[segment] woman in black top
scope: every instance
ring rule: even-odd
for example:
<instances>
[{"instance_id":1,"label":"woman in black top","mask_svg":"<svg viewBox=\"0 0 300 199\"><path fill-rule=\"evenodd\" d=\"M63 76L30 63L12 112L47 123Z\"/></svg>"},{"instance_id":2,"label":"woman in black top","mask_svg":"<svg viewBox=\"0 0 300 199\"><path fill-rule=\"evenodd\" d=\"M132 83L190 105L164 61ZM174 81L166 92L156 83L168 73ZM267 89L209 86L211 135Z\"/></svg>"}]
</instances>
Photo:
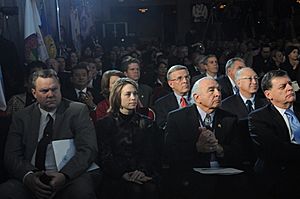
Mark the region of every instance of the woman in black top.
<instances>
[{"instance_id":1,"label":"woman in black top","mask_svg":"<svg viewBox=\"0 0 300 199\"><path fill-rule=\"evenodd\" d=\"M160 139L156 136L158 133L155 123L145 116L141 115L135 111L138 101L138 86L133 80L126 78L121 78L115 82L110 94L109 101L110 106L108 115L102 119L98 120L96 124L96 130L98 137L98 142L100 154L99 161L104 173L104 179L103 184L104 194L110 198L158 198L158 176L157 172L159 164L159 156L157 144L160 143Z\"/></svg>"}]
</instances>

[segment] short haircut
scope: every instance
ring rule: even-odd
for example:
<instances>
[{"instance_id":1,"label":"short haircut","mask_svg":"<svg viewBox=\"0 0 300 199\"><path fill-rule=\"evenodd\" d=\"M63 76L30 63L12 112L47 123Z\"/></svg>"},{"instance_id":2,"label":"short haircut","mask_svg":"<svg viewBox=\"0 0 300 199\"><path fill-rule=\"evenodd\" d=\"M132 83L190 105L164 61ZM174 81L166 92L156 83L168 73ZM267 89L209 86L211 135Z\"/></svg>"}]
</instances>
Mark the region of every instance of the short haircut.
<instances>
[{"instance_id":1,"label":"short haircut","mask_svg":"<svg viewBox=\"0 0 300 199\"><path fill-rule=\"evenodd\" d=\"M254 68L248 67L244 67L246 68L242 68L237 71L234 78L235 80L236 81L240 79L241 77L241 73L245 70L250 69L254 71L256 73L253 69Z\"/></svg>"},{"instance_id":2,"label":"short haircut","mask_svg":"<svg viewBox=\"0 0 300 199\"><path fill-rule=\"evenodd\" d=\"M217 58L217 56L213 54L210 54L206 56L203 58L203 64L207 65L208 63L208 59L213 57Z\"/></svg>"},{"instance_id":3,"label":"short haircut","mask_svg":"<svg viewBox=\"0 0 300 199\"><path fill-rule=\"evenodd\" d=\"M243 59L239 57L235 57L230 59L226 62L225 68L226 76L228 72L229 67L230 68L233 68L234 63L237 61L239 61L245 63L244 59Z\"/></svg>"},{"instance_id":4,"label":"short haircut","mask_svg":"<svg viewBox=\"0 0 300 199\"><path fill-rule=\"evenodd\" d=\"M121 92L124 86L128 84L130 84L134 86L137 91L138 91L138 84L133 80L129 78L119 78L114 84L111 92L110 93L109 98L109 102L110 106L108 110L108 112L115 114L118 113L121 107Z\"/></svg>"},{"instance_id":5,"label":"short haircut","mask_svg":"<svg viewBox=\"0 0 300 199\"><path fill-rule=\"evenodd\" d=\"M81 62L79 63L71 69L72 76L74 73L74 71L78 70L82 70L81 69L88 71L86 72L89 73L88 67L88 63L86 62Z\"/></svg>"},{"instance_id":6,"label":"short haircut","mask_svg":"<svg viewBox=\"0 0 300 199\"><path fill-rule=\"evenodd\" d=\"M171 80L171 77L170 77L173 72L181 70L186 70L189 74L188 68L186 66L180 65L175 65L173 66L168 70L167 75L167 80Z\"/></svg>"},{"instance_id":7,"label":"short haircut","mask_svg":"<svg viewBox=\"0 0 300 199\"><path fill-rule=\"evenodd\" d=\"M282 77L286 76L289 77L286 71L282 70L272 70L268 72L263 76L261 83L261 87L263 91L269 90L271 89L273 85L272 84L272 80L277 77Z\"/></svg>"},{"instance_id":8,"label":"short haircut","mask_svg":"<svg viewBox=\"0 0 300 199\"><path fill-rule=\"evenodd\" d=\"M52 69L46 69L42 70L39 70L33 73L32 76L32 88L35 88L36 86L36 81L39 77L42 78L49 78L56 79L59 83L59 79L56 72Z\"/></svg>"},{"instance_id":9,"label":"short haircut","mask_svg":"<svg viewBox=\"0 0 300 199\"><path fill-rule=\"evenodd\" d=\"M127 72L128 68L129 65L133 63L135 63L139 65L140 65L140 61L138 59L131 57L126 58L128 59L123 59L123 61L121 63L121 68L122 72Z\"/></svg>"},{"instance_id":10,"label":"short haircut","mask_svg":"<svg viewBox=\"0 0 300 199\"><path fill-rule=\"evenodd\" d=\"M109 96L109 85L110 79L112 76L116 76L121 77L119 78L125 77L124 73L120 71L116 70L109 70L104 73L103 74L102 78L101 79L101 94L106 98L110 97Z\"/></svg>"}]
</instances>

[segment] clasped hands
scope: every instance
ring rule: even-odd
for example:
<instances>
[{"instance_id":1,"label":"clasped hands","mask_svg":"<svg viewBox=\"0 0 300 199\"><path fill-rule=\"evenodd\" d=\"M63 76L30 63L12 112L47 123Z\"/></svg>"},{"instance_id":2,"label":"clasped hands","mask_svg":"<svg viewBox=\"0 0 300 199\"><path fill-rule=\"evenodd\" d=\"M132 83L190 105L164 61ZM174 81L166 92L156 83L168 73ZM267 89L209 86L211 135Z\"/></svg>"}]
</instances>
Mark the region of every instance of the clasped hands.
<instances>
[{"instance_id":1,"label":"clasped hands","mask_svg":"<svg viewBox=\"0 0 300 199\"><path fill-rule=\"evenodd\" d=\"M45 199L50 198L53 194L54 193L66 183L66 178L64 174L57 172L51 172L39 171L37 172L28 174L25 178L24 180L24 184L31 190L38 199ZM50 181L49 180L49 184L46 184L41 181L41 177L46 174L49 177Z\"/></svg>"},{"instance_id":2,"label":"clasped hands","mask_svg":"<svg viewBox=\"0 0 300 199\"><path fill-rule=\"evenodd\" d=\"M222 156L223 154L223 147L219 144L217 139L212 131L204 127L199 127L199 135L198 139L196 143L196 148L198 152L207 153L215 152L218 154L216 155Z\"/></svg>"},{"instance_id":3,"label":"clasped hands","mask_svg":"<svg viewBox=\"0 0 300 199\"><path fill-rule=\"evenodd\" d=\"M130 172L124 173L122 177L124 179L127 181L133 182L138 184L142 184L150 180L152 180L152 177L150 177L146 176L144 172L136 170L132 172Z\"/></svg>"}]
</instances>

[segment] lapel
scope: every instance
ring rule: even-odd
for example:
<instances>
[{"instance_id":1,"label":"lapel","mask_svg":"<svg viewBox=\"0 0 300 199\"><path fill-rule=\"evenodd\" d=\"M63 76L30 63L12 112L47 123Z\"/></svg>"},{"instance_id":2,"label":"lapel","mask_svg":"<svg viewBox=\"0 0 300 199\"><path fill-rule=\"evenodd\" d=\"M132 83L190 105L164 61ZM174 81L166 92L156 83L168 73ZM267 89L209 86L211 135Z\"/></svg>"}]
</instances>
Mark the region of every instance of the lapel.
<instances>
[{"instance_id":1,"label":"lapel","mask_svg":"<svg viewBox=\"0 0 300 199\"><path fill-rule=\"evenodd\" d=\"M217 108L215 112L213 123L213 126L215 133L216 138L220 140L223 140L224 135L225 134L221 132L224 127L222 123L223 118L223 114L221 110Z\"/></svg>"},{"instance_id":2,"label":"lapel","mask_svg":"<svg viewBox=\"0 0 300 199\"><path fill-rule=\"evenodd\" d=\"M177 99L174 93L171 93L170 96L170 100L166 102L169 103L169 106L171 110L174 110L180 108L178 104Z\"/></svg>"},{"instance_id":3,"label":"lapel","mask_svg":"<svg viewBox=\"0 0 300 199\"><path fill-rule=\"evenodd\" d=\"M34 105L31 117L31 129L29 129L30 131L28 135L31 138L29 139L28 139L30 143L25 147L28 147L28 151L30 151L30 156L31 158L37 146L38 142L39 133L40 125L40 120L41 114L37 103L35 103L34 102L33 107Z\"/></svg>"},{"instance_id":4,"label":"lapel","mask_svg":"<svg viewBox=\"0 0 300 199\"><path fill-rule=\"evenodd\" d=\"M289 133L288 128L283 117L282 116L275 107L271 104L270 103L270 108L272 113L274 117L272 119L274 120L274 124L276 124L280 125L281 129L284 129L285 134L289 137L290 137Z\"/></svg>"},{"instance_id":5,"label":"lapel","mask_svg":"<svg viewBox=\"0 0 300 199\"><path fill-rule=\"evenodd\" d=\"M57 109L56 113L56 117L53 128L54 132L53 133L53 139L55 139L59 136L57 135L60 129L59 126L60 128L63 124L64 120L63 121L64 115L64 114L66 107L66 102L63 98L60 104Z\"/></svg>"},{"instance_id":6,"label":"lapel","mask_svg":"<svg viewBox=\"0 0 300 199\"><path fill-rule=\"evenodd\" d=\"M241 94L236 94L237 103L236 105L240 106L236 108L238 109L236 110L240 110L243 116L244 115L248 115L248 111L246 105L243 100L241 96L239 95Z\"/></svg>"}]
</instances>

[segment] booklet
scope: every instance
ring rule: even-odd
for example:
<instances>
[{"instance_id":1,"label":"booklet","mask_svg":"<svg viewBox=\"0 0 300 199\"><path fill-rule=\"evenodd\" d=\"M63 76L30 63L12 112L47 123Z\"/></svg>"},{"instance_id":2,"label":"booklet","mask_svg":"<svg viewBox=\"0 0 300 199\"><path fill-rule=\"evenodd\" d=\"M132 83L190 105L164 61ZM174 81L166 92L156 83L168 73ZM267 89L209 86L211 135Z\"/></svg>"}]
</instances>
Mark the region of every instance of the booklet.
<instances>
[{"instance_id":1,"label":"booklet","mask_svg":"<svg viewBox=\"0 0 300 199\"><path fill-rule=\"evenodd\" d=\"M76 150L75 148L74 139L65 139L63 140L58 140L52 141L52 145L55 157L56 165L59 172L74 155ZM92 171L90 170L98 169L99 167L96 163L92 163L92 164L88 169L87 171Z\"/></svg>"},{"instance_id":2,"label":"booklet","mask_svg":"<svg viewBox=\"0 0 300 199\"><path fill-rule=\"evenodd\" d=\"M239 174L245 171L233 168L194 168L193 170L198 172L202 174L209 174L226 175L232 175Z\"/></svg>"}]
</instances>

